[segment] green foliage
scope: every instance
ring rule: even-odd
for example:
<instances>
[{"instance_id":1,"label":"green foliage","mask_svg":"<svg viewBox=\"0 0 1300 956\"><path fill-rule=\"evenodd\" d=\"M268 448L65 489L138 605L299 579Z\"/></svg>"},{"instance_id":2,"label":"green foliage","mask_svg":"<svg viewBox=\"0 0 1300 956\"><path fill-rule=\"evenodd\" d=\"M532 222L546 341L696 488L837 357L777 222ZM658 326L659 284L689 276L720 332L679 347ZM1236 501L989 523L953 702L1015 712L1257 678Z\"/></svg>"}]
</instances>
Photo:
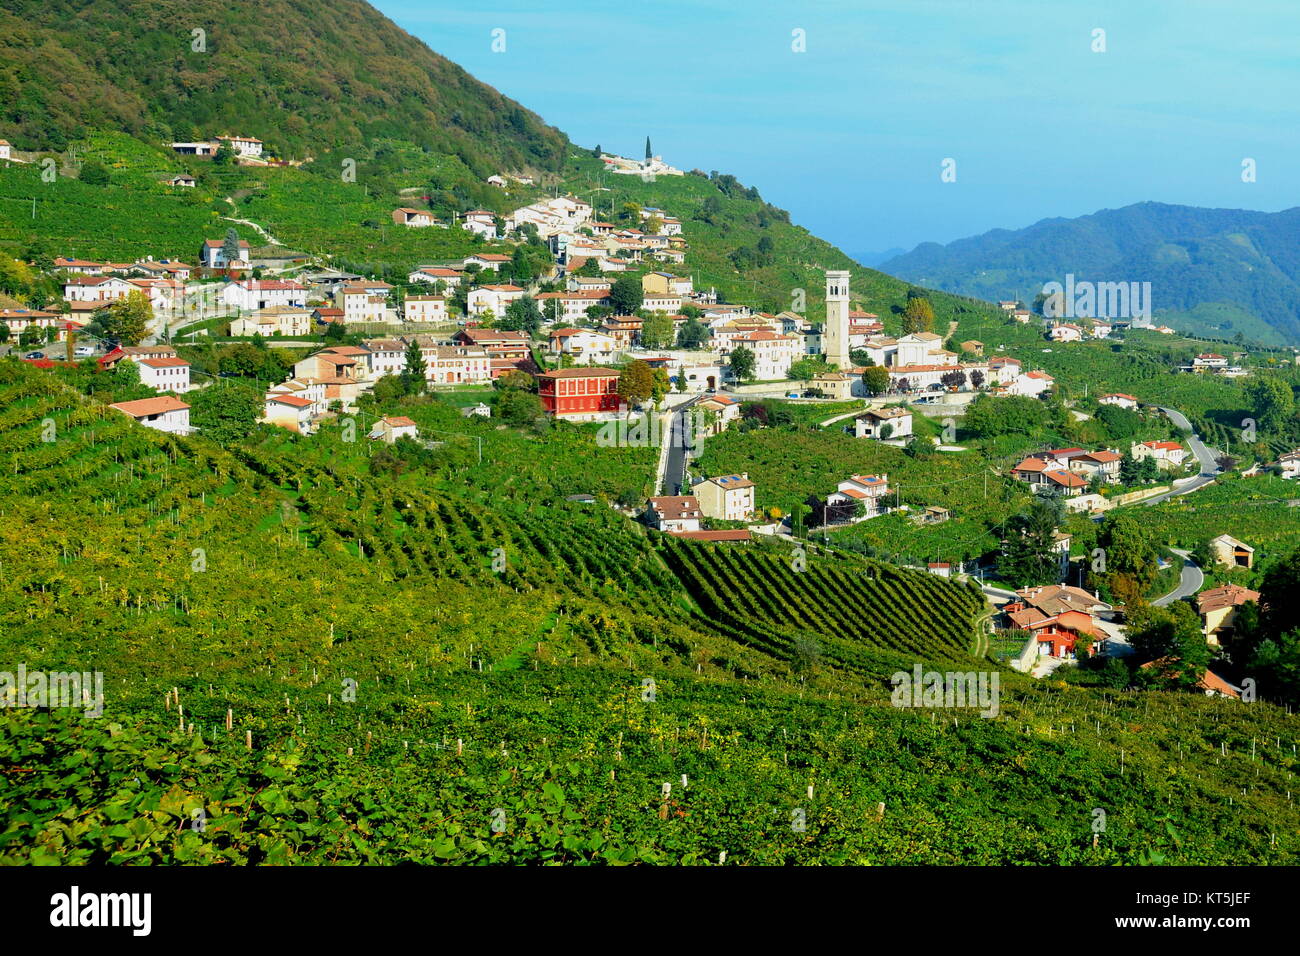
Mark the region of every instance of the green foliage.
<instances>
[{"instance_id":1,"label":"green foliage","mask_svg":"<svg viewBox=\"0 0 1300 956\"><path fill-rule=\"evenodd\" d=\"M736 346L729 355L728 361L732 375L739 381L748 381L754 378L755 372L755 358L753 352L745 346Z\"/></svg>"},{"instance_id":2,"label":"green foliage","mask_svg":"<svg viewBox=\"0 0 1300 956\"><path fill-rule=\"evenodd\" d=\"M629 409L640 405L652 396L655 386L653 373L648 363L642 360L637 360L628 364L620 374L616 392Z\"/></svg>"},{"instance_id":3,"label":"green foliage","mask_svg":"<svg viewBox=\"0 0 1300 956\"><path fill-rule=\"evenodd\" d=\"M624 273L615 280L610 289L609 296L615 314L624 315L631 315L641 308L644 298L640 277L634 274Z\"/></svg>"},{"instance_id":4,"label":"green foliage","mask_svg":"<svg viewBox=\"0 0 1300 956\"><path fill-rule=\"evenodd\" d=\"M993 397L982 393L968 407L962 422L963 429L978 437L988 438L1016 434L1032 436L1040 434L1049 423L1048 411L1040 400L1022 396Z\"/></svg>"},{"instance_id":5,"label":"green foliage","mask_svg":"<svg viewBox=\"0 0 1300 956\"><path fill-rule=\"evenodd\" d=\"M187 396L187 401L190 405L190 421L192 426L199 429L209 440L223 444L236 442L251 435L263 410L262 396L254 389L242 384L230 382L222 385L198 390Z\"/></svg>"},{"instance_id":6,"label":"green foliage","mask_svg":"<svg viewBox=\"0 0 1300 956\"><path fill-rule=\"evenodd\" d=\"M998 572L1000 577L1018 587L1026 585L1054 583L1060 579L1060 560L1054 546L1054 535L1062 519L1060 506L1056 501L1036 500L1027 511L1013 517L1007 524L1003 548L998 560Z\"/></svg>"},{"instance_id":7,"label":"green foliage","mask_svg":"<svg viewBox=\"0 0 1300 956\"><path fill-rule=\"evenodd\" d=\"M863 369L862 378L863 385L869 394L876 396L884 394L890 386L890 378L888 369L882 366L871 365Z\"/></svg>"},{"instance_id":8,"label":"green foliage","mask_svg":"<svg viewBox=\"0 0 1300 956\"><path fill-rule=\"evenodd\" d=\"M904 333L933 332L935 321L935 313L929 299L919 296L909 298L903 310L901 328Z\"/></svg>"}]
</instances>

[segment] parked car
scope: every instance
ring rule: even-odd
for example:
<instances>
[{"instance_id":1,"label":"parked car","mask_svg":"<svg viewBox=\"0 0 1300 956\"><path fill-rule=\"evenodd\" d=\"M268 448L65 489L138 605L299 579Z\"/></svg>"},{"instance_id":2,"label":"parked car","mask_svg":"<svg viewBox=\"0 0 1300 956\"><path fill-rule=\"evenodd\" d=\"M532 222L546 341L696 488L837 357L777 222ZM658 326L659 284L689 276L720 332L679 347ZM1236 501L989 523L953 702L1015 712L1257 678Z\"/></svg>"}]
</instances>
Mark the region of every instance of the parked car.
<instances>
[{"instance_id":1,"label":"parked car","mask_svg":"<svg viewBox=\"0 0 1300 956\"><path fill-rule=\"evenodd\" d=\"M25 359L44 359L45 355L42 351L34 351L26 354Z\"/></svg>"},{"instance_id":2,"label":"parked car","mask_svg":"<svg viewBox=\"0 0 1300 956\"><path fill-rule=\"evenodd\" d=\"M77 346L74 351L74 356L81 357L88 357L94 355L94 350L93 346L83 345L81 346Z\"/></svg>"}]
</instances>

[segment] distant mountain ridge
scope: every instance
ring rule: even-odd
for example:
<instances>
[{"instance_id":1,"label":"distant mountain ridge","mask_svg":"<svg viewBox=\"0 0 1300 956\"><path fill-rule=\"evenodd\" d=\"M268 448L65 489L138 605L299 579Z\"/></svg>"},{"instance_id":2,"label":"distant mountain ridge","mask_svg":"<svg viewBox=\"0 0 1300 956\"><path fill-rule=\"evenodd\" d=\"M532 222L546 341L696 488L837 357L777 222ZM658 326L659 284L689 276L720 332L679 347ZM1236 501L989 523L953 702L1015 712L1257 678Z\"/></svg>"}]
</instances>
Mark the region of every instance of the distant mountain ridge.
<instances>
[{"instance_id":1,"label":"distant mountain ridge","mask_svg":"<svg viewBox=\"0 0 1300 956\"><path fill-rule=\"evenodd\" d=\"M1046 281L1063 281L1068 273L1083 281L1151 281L1155 312L1177 328L1188 329L1203 315L1236 315L1239 324L1257 317L1256 329L1271 328L1279 342L1300 343L1300 207L1272 213L1145 202L1072 219L1050 218L1020 230L999 229L944 245L928 242L878 265L881 270L916 283L978 298L1032 300ZM1232 335L1232 319L1219 331Z\"/></svg>"}]
</instances>

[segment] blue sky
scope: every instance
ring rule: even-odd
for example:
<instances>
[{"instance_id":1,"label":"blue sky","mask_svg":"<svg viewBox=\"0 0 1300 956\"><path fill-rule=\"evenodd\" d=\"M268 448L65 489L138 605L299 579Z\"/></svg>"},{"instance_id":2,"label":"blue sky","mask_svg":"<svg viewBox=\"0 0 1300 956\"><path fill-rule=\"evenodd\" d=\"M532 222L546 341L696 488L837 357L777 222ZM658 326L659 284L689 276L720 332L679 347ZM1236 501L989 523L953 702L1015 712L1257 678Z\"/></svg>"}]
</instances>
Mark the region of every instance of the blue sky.
<instances>
[{"instance_id":1,"label":"blue sky","mask_svg":"<svg viewBox=\"0 0 1300 956\"><path fill-rule=\"evenodd\" d=\"M939 241L1147 200L1274 211L1295 205L1300 167L1300 5L1292 0L880 0L773 3L765 0L667 0L634 4L580 0L490 0L472 5L434 0L377 0L376 6L410 33L566 132L576 143L639 157L647 134L669 164L731 173L816 233L852 253ZM1257 163L1257 182L1242 183L1242 160ZM956 159L956 182L941 182L941 163ZM505 29L506 51L492 52L492 30ZM792 52L793 30L804 30L807 52ZM1093 52L1093 30L1104 29L1106 52Z\"/></svg>"}]
</instances>

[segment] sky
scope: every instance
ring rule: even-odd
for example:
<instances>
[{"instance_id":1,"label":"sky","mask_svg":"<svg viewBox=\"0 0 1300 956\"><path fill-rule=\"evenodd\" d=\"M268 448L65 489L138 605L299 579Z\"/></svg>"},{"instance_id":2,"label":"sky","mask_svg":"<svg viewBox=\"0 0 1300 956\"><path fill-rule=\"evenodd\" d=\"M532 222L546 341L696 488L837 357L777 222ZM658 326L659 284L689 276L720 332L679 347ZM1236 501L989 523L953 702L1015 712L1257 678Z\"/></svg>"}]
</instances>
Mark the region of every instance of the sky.
<instances>
[{"instance_id":1,"label":"sky","mask_svg":"<svg viewBox=\"0 0 1300 956\"><path fill-rule=\"evenodd\" d=\"M572 0L483 0L472 5L441 0L371 0L406 31L564 131L576 143L640 158L646 140L671 165L730 173L815 233L853 254L938 242L1146 201L1275 211L1295 206L1300 172L1300 3L1290 0L809 0L658 0L648 3ZM1245 161L1253 160L1254 182L1242 181Z\"/></svg>"}]
</instances>

